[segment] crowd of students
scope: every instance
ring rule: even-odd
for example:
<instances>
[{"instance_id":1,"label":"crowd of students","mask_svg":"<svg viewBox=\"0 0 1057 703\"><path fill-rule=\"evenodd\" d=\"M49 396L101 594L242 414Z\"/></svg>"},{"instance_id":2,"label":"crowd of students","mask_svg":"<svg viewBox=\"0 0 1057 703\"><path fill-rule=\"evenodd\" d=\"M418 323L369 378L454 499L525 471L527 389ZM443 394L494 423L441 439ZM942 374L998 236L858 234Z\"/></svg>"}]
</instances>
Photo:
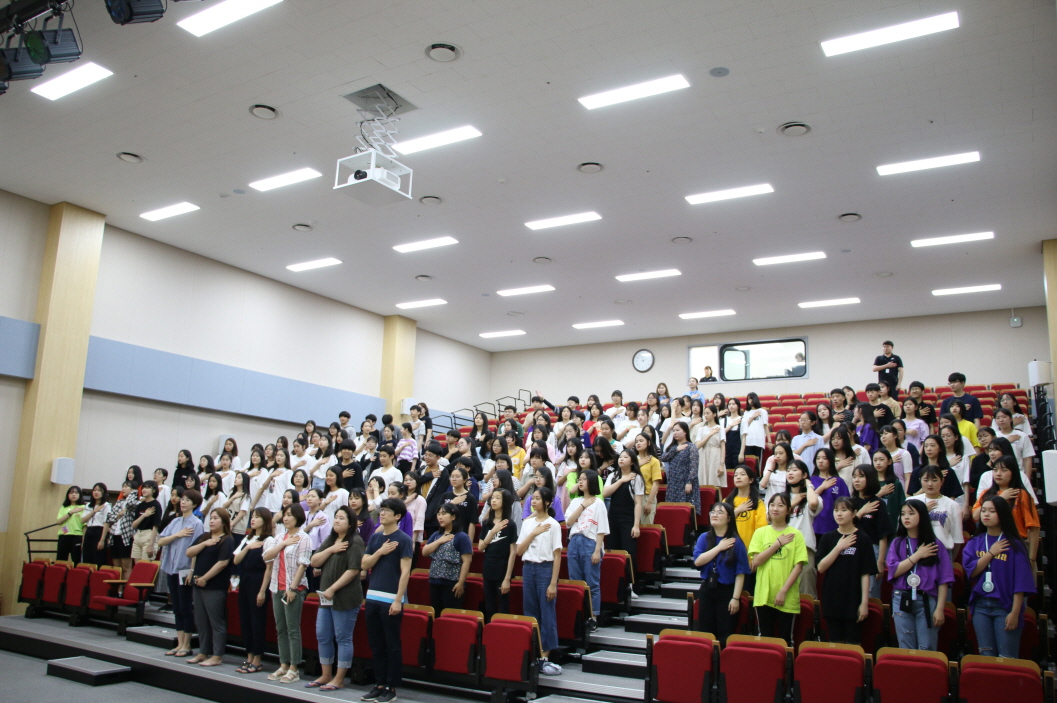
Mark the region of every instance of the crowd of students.
<instances>
[{"instance_id":1,"label":"crowd of students","mask_svg":"<svg viewBox=\"0 0 1057 703\"><path fill-rule=\"evenodd\" d=\"M363 603L377 685L361 700L390 703L401 681L400 621L415 550L430 558L430 599L436 611L461 606L475 542L483 554L485 617L509 610L510 584L517 556L523 560L524 612L540 622L543 675L562 673L548 655L558 646L555 602L562 551L567 547L569 575L588 584L597 628L601 558L606 547L635 554L640 525L652 523L662 483L669 501L686 501L700 510L700 486L733 487L709 512L709 528L697 540L692 559L701 572L700 627L724 639L736 625L742 590L752 591L758 631L790 640L801 592L820 598L830 641L857 643L869 597L880 594L880 573L891 579L899 645L934 650L958 551L972 584L970 606L982 653L1015 656L1027 595L1033 593L1039 522L1031 488L1031 428L1013 396L1002 396L993 428L980 426L980 404L962 390L964 376L951 374L952 395L937 412L921 398L924 386L916 381L902 404L885 384L867 385L868 402L858 402L852 388L834 389L829 401L801 414L797 436L773 431L757 394L749 392L744 410L737 398L704 397L695 378L681 397L662 384L640 405L614 392L605 410L596 395L557 408L537 393L523 426L510 406L492 429L485 414L476 414L468 436L454 429L439 443L424 403L411 408L411 421L394 425L392 416L367 416L356 431L347 412L325 428L310 421L291 443L285 436L242 455L231 437L216 457L180 451L172 477L161 467L145 482L138 466L129 467L113 505L104 484L96 483L85 503L78 487L71 487L59 512L58 559L118 564L126 577L134 561L159 557L179 640L167 654L203 666L219 666L226 644L225 593L236 586L246 659L237 672L261 673L267 608L274 613L281 666L267 678L289 684L300 680L302 602L313 590L320 598L316 631L323 674L305 686L326 691L341 689L352 662L352 631ZM962 523L977 522L976 536L963 545ZM190 650L193 632L199 633L199 653ZM568 545L563 544L560 522L568 526Z\"/></svg>"}]
</instances>

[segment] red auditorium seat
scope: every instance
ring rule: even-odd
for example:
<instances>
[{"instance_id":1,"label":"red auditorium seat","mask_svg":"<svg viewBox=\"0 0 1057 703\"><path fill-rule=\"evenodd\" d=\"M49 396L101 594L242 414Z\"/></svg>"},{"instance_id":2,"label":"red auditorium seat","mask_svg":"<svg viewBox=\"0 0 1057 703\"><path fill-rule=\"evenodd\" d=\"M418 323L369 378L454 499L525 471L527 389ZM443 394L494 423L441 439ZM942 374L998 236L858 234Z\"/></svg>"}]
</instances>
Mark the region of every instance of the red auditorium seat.
<instances>
[{"instance_id":1,"label":"red auditorium seat","mask_svg":"<svg viewBox=\"0 0 1057 703\"><path fill-rule=\"evenodd\" d=\"M640 534L636 546L635 570L640 579L651 581L659 580L662 575L662 569L668 553L668 548L665 528L661 525L640 525Z\"/></svg>"},{"instance_id":2,"label":"red auditorium seat","mask_svg":"<svg viewBox=\"0 0 1057 703\"><path fill-rule=\"evenodd\" d=\"M799 614L794 621L793 640L794 647L798 647L802 643L809 639L814 632L815 614L815 601L811 596L804 594L800 594L801 609Z\"/></svg>"},{"instance_id":3,"label":"red auditorium seat","mask_svg":"<svg viewBox=\"0 0 1057 703\"><path fill-rule=\"evenodd\" d=\"M242 643L244 647L246 643L242 641L241 622L239 615L238 602L238 590L229 590L226 595L225 610L227 619L226 624L227 634L229 643L234 641Z\"/></svg>"},{"instance_id":4,"label":"red auditorium seat","mask_svg":"<svg viewBox=\"0 0 1057 703\"><path fill-rule=\"evenodd\" d=\"M559 642L563 644L570 644L575 647L587 649L587 633L586 622L592 615L590 591L585 581L559 580L556 609Z\"/></svg>"},{"instance_id":5,"label":"red auditorium seat","mask_svg":"<svg viewBox=\"0 0 1057 703\"><path fill-rule=\"evenodd\" d=\"M729 636L720 658L720 672L719 691L720 701L727 703L771 703L782 700L787 693L789 684L787 673L792 650L786 646L783 640L776 638L733 634Z\"/></svg>"},{"instance_id":6,"label":"red auditorium seat","mask_svg":"<svg viewBox=\"0 0 1057 703\"><path fill-rule=\"evenodd\" d=\"M464 681L475 685L478 679L478 667L477 662L483 624L483 614L476 611L457 609L446 609L433 622L433 642L440 642L441 646L435 647L433 667L435 673L439 672L445 674L445 678Z\"/></svg>"},{"instance_id":7,"label":"red auditorium seat","mask_svg":"<svg viewBox=\"0 0 1057 703\"><path fill-rule=\"evenodd\" d=\"M769 416L780 415L784 416L796 413L796 406L790 405L780 404L768 410Z\"/></svg>"},{"instance_id":8,"label":"red auditorium seat","mask_svg":"<svg viewBox=\"0 0 1057 703\"><path fill-rule=\"evenodd\" d=\"M75 568L70 570L66 578L65 594L63 600L63 609L70 614L70 625L76 625L78 618L86 603L89 590L89 581L91 576L97 569L96 565L81 563Z\"/></svg>"},{"instance_id":9,"label":"red auditorium seat","mask_svg":"<svg viewBox=\"0 0 1057 703\"><path fill-rule=\"evenodd\" d=\"M39 606L51 610L62 610L64 586L70 566L69 562L57 562L45 568Z\"/></svg>"},{"instance_id":10,"label":"red auditorium seat","mask_svg":"<svg viewBox=\"0 0 1057 703\"><path fill-rule=\"evenodd\" d=\"M629 586L635 582L631 567L631 561L627 552L620 550L604 552L601 567L600 586L602 609L620 612L628 612L630 608ZM640 527L640 546L642 541Z\"/></svg>"},{"instance_id":11,"label":"red auditorium seat","mask_svg":"<svg viewBox=\"0 0 1057 703\"><path fill-rule=\"evenodd\" d=\"M463 605L465 609L477 611L483 610L484 604L484 595L483 576L479 573L475 573L471 572L467 577L464 588Z\"/></svg>"},{"instance_id":12,"label":"red auditorium seat","mask_svg":"<svg viewBox=\"0 0 1057 703\"><path fill-rule=\"evenodd\" d=\"M707 703L712 700L714 661L720 645L711 634L684 630L664 629L654 643L653 635L647 635L647 658L646 703Z\"/></svg>"},{"instance_id":13,"label":"red auditorium seat","mask_svg":"<svg viewBox=\"0 0 1057 703\"><path fill-rule=\"evenodd\" d=\"M1046 690L1052 690L1053 672L1046 671L1044 680L1037 662L1026 660L969 655L960 660L959 699L965 703L992 703L999 700L1013 700L1019 703L1044 703Z\"/></svg>"},{"instance_id":14,"label":"red auditorium seat","mask_svg":"<svg viewBox=\"0 0 1057 703\"><path fill-rule=\"evenodd\" d=\"M697 529L696 518L692 503L682 503L666 502L657 504L655 515L655 523L664 527L668 545L669 552L689 554L692 550L694 537Z\"/></svg>"},{"instance_id":15,"label":"red auditorium seat","mask_svg":"<svg viewBox=\"0 0 1057 703\"><path fill-rule=\"evenodd\" d=\"M46 560L37 560L30 562L24 562L22 569L22 581L19 593L18 601L24 603L35 604L40 600L45 571L50 562Z\"/></svg>"},{"instance_id":16,"label":"red auditorium seat","mask_svg":"<svg viewBox=\"0 0 1057 703\"><path fill-rule=\"evenodd\" d=\"M868 615L861 628L861 638L863 649L870 654L874 653L885 644L885 633L890 629L886 627L886 608L878 598L871 598L868 605L869 610Z\"/></svg>"},{"instance_id":17,"label":"red auditorium seat","mask_svg":"<svg viewBox=\"0 0 1057 703\"><path fill-rule=\"evenodd\" d=\"M794 703L829 703L833 701L863 701L867 699L865 672L866 668L866 657L861 647L854 645L805 641L800 644L794 667Z\"/></svg>"},{"instance_id":18,"label":"red auditorium seat","mask_svg":"<svg viewBox=\"0 0 1057 703\"><path fill-rule=\"evenodd\" d=\"M1035 610L1029 607L1025 609L1024 622L1021 637L1019 654L1021 659L1036 660L1048 657L1048 645L1047 638L1040 638L1040 629L1046 633L1048 625L1048 615L1038 616ZM968 651L975 654L979 652L977 638L971 615L967 610L962 612Z\"/></svg>"},{"instance_id":19,"label":"red auditorium seat","mask_svg":"<svg viewBox=\"0 0 1057 703\"><path fill-rule=\"evenodd\" d=\"M425 606L430 606L431 602L429 584L429 573L428 569L419 569L417 568L412 570L408 581L407 592L407 598L409 603Z\"/></svg>"},{"instance_id":20,"label":"red auditorium seat","mask_svg":"<svg viewBox=\"0 0 1057 703\"><path fill-rule=\"evenodd\" d=\"M957 607L965 607L967 604L967 580L964 566L959 562L952 565L955 580L951 592L951 598Z\"/></svg>"},{"instance_id":21,"label":"red auditorium seat","mask_svg":"<svg viewBox=\"0 0 1057 703\"><path fill-rule=\"evenodd\" d=\"M772 424L772 430L775 432L782 430L789 432L791 436L796 437L799 433L799 424L796 422L783 421L781 422L776 422Z\"/></svg>"},{"instance_id":22,"label":"red auditorium seat","mask_svg":"<svg viewBox=\"0 0 1057 703\"><path fill-rule=\"evenodd\" d=\"M874 700L880 703L936 703L947 700L950 693L950 678L948 660L944 654L937 652L892 648L882 648L877 653L872 679Z\"/></svg>"},{"instance_id":23,"label":"red auditorium seat","mask_svg":"<svg viewBox=\"0 0 1057 703\"><path fill-rule=\"evenodd\" d=\"M372 658L366 624L365 605L361 605L353 631L353 667L350 673L351 680L358 685L363 685L367 678L367 674ZM269 616L269 629L267 641L271 643L275 643L274 622Z\"/></svg>"},{"instance_id":24,"label":"red auditorium seat","mask_svg":"<svg viewBox=\"0 0 1057 703\"><path fill-rule=\"evenodd\" d=\"M150 592L154 587L160 563L156 561L141 560L133 566L128 580L112 579L104 581L111 586L110 594L101 596L93 596L91 604L94 609L105 608L109 615L118 622L118 634L123 635L127 626L125 619L117 617L117 608L123 606L134 607L136 611L135 622L136 627L142 625L145 605ZM119 584L124 584L123 592L118 597L117 592Z\"/></svg>"},{"instance_id":25,"label":"red auditorium seat","mask_svg":"<svg viewBox=\"0 0 1057 703\"><path fill-rule=\"evenodd\" d=\"M420 669L424 672L432 666L433 635L432 628L434 617L434 611L432 607L420 606L412 604L405 604L403 611L401 630L402 656L404 668Z\"/></svg>"},{"instance_id":26,"label":"red auditorium seat","mask_svg":"<svg viewBox=\"0 0 1057 703\"><path fill-rule=\"evenodd\" d=\"M983 391L987 391L988 389L986 385L965 385L964 388L964 392L975 395Z\"/></svg>"},{"instance_id":27,"label":"red auditorium seat","mask_svg":"<svg viewBox=\"0 0 1057 703\"><path fill-rule=\"evenodd\" d=\"M483 629L481 663L481 684L492 689L492 702L497 703L506 699L506 691L515 690L535 693L538 682L538 661L542 654L538 627L535 618L499 613Z\"/></svg>"},{"instance_id":28,"label":"red auditorium seat","mask_svg":"<svg viewBox=\"0 0 1057 703\"><path fill-rule=\"evenodd\" d=\"M514 577L511 581L511 585L509 595L509 605L511 613L520 615L523 614L523 581L521 577Z\"/></svg>"},{"instance_id":29,"label":"red auditorium seat","mask_svg":"<svg viewBox=\"0 0 1057 703\"><path fill-rule=\"evenodd\" d=\"M483 574L484 552L478 549L474 544L471 559L471 564L469 573L474 574ZM480 530L478 530L478 535L480 535Z\"/></svg>"},{"instance_id":30,"label":"red auditorium seat","mask_svg":"<svg viewBox=\"0 0 1057 703\"><path fill-rule=\"evenodd\" d=\"M802 401L803 397L801 394L782 394L777 397L781 405L792 406L798 405Z\"/></svg>"},{"instance_id":31,"label":"red auditorium seat","mask_svg":"<svg viewBox=\"0 0 1057 703\"><path fill-rule=\"evenodd\" d=\"M104 566L90 574L88 584L88 591L84 606L75 614L76 620L71 619L71 624L78 625L85 624L89 617L106 617L107 606L101 604L97 605L93 603L94 598L109 595L111 588L109 581L120 578L120 570L110 566Z\"/></svg>"},{"instance_id":32,"label":"red auditorium seat","mask_svg":"<svg viewBox=\"0 0 1057 703\"><path fill-rule=\"evenodd\" d=\"M699 511L696 516L697 524L708 524L707 516L712 507L717 501L717 488L710 486L702 486L700 489L700 502L701 506Z\"/></svg>"}]
</instances>

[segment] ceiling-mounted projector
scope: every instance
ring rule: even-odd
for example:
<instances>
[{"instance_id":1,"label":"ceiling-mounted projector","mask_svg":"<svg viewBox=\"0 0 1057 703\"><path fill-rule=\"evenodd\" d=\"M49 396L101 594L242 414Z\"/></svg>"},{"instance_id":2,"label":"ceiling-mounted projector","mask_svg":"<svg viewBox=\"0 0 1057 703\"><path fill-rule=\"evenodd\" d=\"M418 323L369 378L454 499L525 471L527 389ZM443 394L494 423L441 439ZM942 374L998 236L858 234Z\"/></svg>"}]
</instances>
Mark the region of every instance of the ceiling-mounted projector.
<instances>
[{"instance_id":1,"label":"ceiling-mounted projector","mask_svg":"<svg viewBox=\"0 0 1057 703\"><path fill-rule=\"evenodd\" d=\"M366 203L375 206L407 201L411 198L411 189L413 170L372 148L348 157L338 160L334 189L341 190Z\"/></svg>"}]
</instances>

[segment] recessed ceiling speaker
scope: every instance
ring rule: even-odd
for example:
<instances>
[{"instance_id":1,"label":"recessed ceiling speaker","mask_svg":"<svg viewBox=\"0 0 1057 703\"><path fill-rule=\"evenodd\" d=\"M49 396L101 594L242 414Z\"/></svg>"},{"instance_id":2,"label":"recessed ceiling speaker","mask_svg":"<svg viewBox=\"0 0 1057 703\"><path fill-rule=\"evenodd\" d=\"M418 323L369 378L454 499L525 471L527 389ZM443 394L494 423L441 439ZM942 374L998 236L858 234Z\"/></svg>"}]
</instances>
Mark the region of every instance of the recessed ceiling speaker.
<instances>
[{"instance_id":1,"label":"recessed ceiling speaker","mask_svg":"<svg viewBox=\"0 0 1057 703\"><path fill-rule=\"evenodd\" d=\"M250 107L249 112L254 116L261 119L270 120L275 119L279 117L279 111L275 108L267 105L257 104Z\"/></svg>"},{"instance_id":2,"label":"recessed ceiling speaker","mask_svg":"<svg viewBox=\"0 0 1057 703\"><path fill-rule=\"evenodd\" d=\"M108 13L115 24L122 25L154 22L161 18L165 12L163 0L105 0Z\"/></svg>"},{"instance_id":3,"label":"recessed ceiling speaker","mask_svg":"<svg viewBox=\"0 0 1057 703\"><path fill-rule=\"evenodd\" d=\"M601 163L593 162L586 162L578 165L577 168L580 172L587 174L593 174L601 172L604 168Z\"/></svg>"},{"instance_id":4,"label":"recessed ceiling speaker","mask_svg":"<svg viewBox=\"0 0 1057 703\"><path fill-rule=\"evenodd\" d=\"M778 134L789 137L797 137L806 135L812 130L809 124L797 121L783 123L777 129Z\"/></svg>"},{"instance_id":5,"label":"recessed ceiling speaker","mask_svg":"<svg viewBox=\"0 0 1057 703\"><path fill-rule=\"evenodd\" d=\"M461 49L454 45L446 43L434 43L426 47L426 54L430 59L440 62L451 62L456 60L461 57L462 53Z\"/></svg>"}]
</instances>

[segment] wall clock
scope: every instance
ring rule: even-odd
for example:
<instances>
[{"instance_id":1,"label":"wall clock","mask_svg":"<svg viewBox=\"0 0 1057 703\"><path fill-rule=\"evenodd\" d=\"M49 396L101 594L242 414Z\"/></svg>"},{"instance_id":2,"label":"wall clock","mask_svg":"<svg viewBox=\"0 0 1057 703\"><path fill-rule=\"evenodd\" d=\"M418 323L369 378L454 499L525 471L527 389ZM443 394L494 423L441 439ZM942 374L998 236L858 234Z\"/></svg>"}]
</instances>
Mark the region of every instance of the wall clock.
<instances>
[{"instance_id":1,"label":"wall clock","mask_svg":"<svg viewBox=\"0 0 1057 703\"><path fill-rule=\"evenodd\" d=\"M648 372L654 364L655 358L653 353L646 349L641 349L633 355L632 363L635 370L641 373Z\"/></svg>"}]
</instances>

